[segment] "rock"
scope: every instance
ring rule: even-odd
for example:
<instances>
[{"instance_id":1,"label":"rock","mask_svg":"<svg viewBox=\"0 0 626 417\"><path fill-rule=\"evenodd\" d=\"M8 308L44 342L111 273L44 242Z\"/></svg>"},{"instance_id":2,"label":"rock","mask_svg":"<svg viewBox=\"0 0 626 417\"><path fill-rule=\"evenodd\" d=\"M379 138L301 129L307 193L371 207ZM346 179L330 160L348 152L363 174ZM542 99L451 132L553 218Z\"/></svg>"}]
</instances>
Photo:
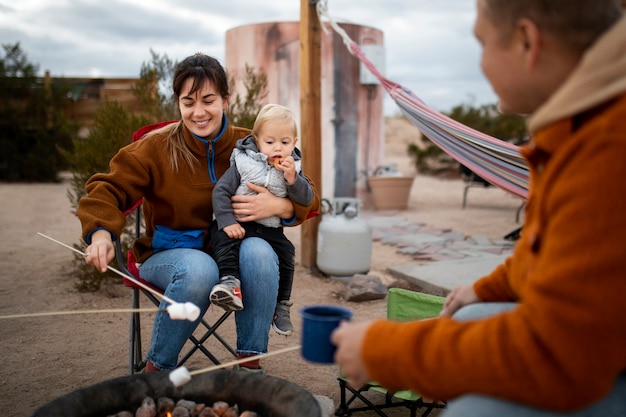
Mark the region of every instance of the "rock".
<instances>
[{"instance_id":1,"label":"rock","mask_svg":"<svg viewBox=\"0 0 626 417\"><path fill-rule=\"evenodd\" d=\"M142 401L142 405L136 410L135 417L156 417L157 413L156 405L153 398L147 397Z\"/></svg>"},{"instance_id":2,"label":"rock","mask_svg":"<svg viewBox=\"0 0 626 417\"><path fill-rule=\"evenodd\" d=\"M321 415L325 417L327 416L329 417L334 415L335 408L334 401L330 398L326 396L320 395L314 395L315 398L318 402L322 411Z\"/></svg>"},{"instance_id":3,"label":"rock","mask_svg":"<svg viewBox=\"0 0 626 417\"><path fill-rule=\"evenodd\" d=\"M180 406L176 406L171 413L171 417L189 417L190 415L190 410L187 408Z\"/></svg>"},{"instance_id":4,"label":"rock","mask_svg":"<svg viewBox=\"0 0 626 417\"><path fill-rule=\"evenodd\" d=\"M378 277L371 275L355 274L347 287L344 298L348 301L352 301L356 302L376 300L385 298L388 290L386 285Z\"/></svg>"}]
</instances>

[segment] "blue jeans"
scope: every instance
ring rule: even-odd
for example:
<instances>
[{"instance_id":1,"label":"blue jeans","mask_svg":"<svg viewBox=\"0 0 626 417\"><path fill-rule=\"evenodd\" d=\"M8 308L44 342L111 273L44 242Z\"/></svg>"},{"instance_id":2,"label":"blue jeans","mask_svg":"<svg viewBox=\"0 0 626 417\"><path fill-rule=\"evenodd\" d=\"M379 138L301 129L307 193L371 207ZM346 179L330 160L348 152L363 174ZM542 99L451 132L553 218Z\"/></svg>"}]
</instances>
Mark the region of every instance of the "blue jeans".
<instances>
[{"instance_id":1,"label":"blue jeans","mask_svg":"<svg viewBox=\"0 0 626 417\"><path fill-rule=\"evenodd\" d=\"M237 336L237 352L243 354L254 354L267 353L269 330L275 309L278 287L278 258L268 243L259 238L248 238L243 240L240 249L240 275L244 309L235 313ZM158 252L149 257L139 268L141 277L158 288L164 289L166 296L178 302L191 302L201 308L201 318L208 308L210 291L219 280L217 265L211 257L202 251L193 249L171 249ZM200 321L171 320L167 314L159 313L155 317L150 348L145 358L160 369L171 369L177 366L179 354L189 336L193 333ZM160 308L167 307L168 302L162 301Z\"/></svg>"},{"instance_id":2,"label":"blue jeans","mask_svg":"<svg viewBox=\"0 0 626 417\"><path fill-rule=\"evenodd\" d=\"M626 373L622 373L617 379L613 389L606 397L591 405L581 410L568 413L562 413L535 408L493 397L489 397L484 395L472 394L465 395L449 402L441 417L498 417L502 416L511 417L621 417L626 416ZM486 317L515 308L516 303L474 303L466 306L457 311L453 317L457 320L466 320Z\"/></svg>"}]
</instances>

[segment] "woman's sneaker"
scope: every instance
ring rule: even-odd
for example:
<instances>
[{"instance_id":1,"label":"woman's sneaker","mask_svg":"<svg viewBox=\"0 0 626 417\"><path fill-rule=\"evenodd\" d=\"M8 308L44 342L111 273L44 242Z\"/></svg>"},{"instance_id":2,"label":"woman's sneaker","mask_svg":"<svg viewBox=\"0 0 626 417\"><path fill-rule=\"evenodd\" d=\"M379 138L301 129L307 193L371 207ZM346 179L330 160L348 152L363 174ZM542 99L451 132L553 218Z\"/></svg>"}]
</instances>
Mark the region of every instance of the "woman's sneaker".
<instances>
[{"instance_id":1,"label":"woman's sneaker","mask_svg":"<svg viewBox=\"0 0 626 417\"><path fill-rule=\"evenodd\" d=\"M293 302L288 300L281 300L276 306L274 317L272 323L272 327L277 333L281 335L288 336L292 334L293 330L293 326L290 320L290 308L293 304Z\"/></svg>"},{"instance_id":2,"label":"woman's sneaker","mask_svg":"<svg viewBox=\"0 0 626 417\"><path fill-rule=\"evenodd\" d=\"M220 307L226 311L237 311L243 309L243 305L239 279L232 276L225 276L220 279L220 283L214 286L209 297L211 303Z\"/></svg>"}]
</instances>

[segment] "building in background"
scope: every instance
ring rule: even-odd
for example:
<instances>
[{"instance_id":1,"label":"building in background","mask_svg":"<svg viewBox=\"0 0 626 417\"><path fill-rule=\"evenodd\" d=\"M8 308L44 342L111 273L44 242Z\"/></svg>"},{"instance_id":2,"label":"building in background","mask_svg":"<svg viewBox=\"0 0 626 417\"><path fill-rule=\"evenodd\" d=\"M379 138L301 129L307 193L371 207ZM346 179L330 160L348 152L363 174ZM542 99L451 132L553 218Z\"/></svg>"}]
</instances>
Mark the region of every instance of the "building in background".
<instances>
[{"instance_id":1,"label":"building in background","mask_svg":"<svg viewBox=\"0 0 626 417\"><path fill-rule=\"evenodd\" d=\"M135 97L132 88L139 78L87 78L65 77L58 78L52 77L47 70L42 81L45 85L57 83L68 86L70 92L68 98L70 102L68 106L68 118L73 121L79 124L80 128L79 133L79 137L87 137L90 128L93 124L93 117L97 109L107 101L117 101L124 109L134 112L138 112L142 110L140 101Z\"/></svg>"}]
</instances>

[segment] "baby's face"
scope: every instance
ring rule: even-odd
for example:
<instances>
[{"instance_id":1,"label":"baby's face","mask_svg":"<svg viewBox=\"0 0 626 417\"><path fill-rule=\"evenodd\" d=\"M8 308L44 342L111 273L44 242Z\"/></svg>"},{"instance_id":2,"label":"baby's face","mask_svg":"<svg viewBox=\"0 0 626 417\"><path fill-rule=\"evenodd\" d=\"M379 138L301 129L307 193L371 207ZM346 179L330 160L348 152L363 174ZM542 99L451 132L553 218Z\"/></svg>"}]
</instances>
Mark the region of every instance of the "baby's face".
<instances>
[{"instance_id":1,"label":"baby's face","mask_svg":"<svg viewBox=\"0 0 626 417\"><path fill-rule=\"evenodd\" d=\"M255 139L259 151L268 157L268 163L273 163L277 158L279 161L290 155L296 146L297 140L292 124L285 122L272 122L265 123L256 136Z\"/></svg>"}]
</instances>

